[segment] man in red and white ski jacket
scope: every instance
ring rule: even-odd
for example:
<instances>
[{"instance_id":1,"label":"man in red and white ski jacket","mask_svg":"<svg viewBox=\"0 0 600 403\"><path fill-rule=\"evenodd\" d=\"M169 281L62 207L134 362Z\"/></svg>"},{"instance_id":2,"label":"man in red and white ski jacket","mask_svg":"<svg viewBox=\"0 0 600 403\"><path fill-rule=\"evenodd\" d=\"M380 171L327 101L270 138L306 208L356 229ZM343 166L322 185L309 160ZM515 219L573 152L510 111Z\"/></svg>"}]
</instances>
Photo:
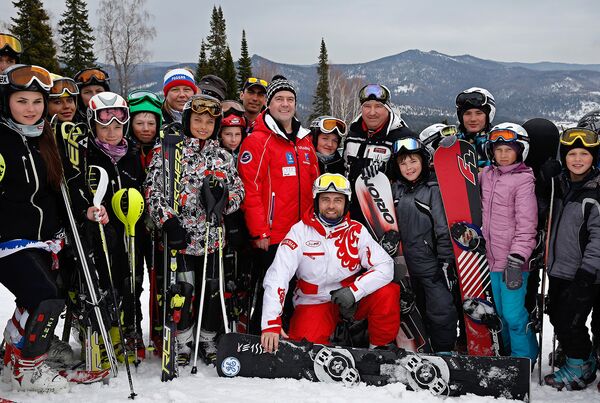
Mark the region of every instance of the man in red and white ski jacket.
<instances>
[{"instance_id":1,"label":"man in red and white ski jacket","mask_svg":"<svg viewBox=\"0 0 600 403\"><path fill-rule=\"evenodd\" d=\"M361 223L351 220L348 212L337 226L325 226L317 217L313 208L306 212L301 221L294 225L280 244L274 261L268 270L264 280L264 296L262 320L262 334L270 332L286 336L281 327L281 314L290 279L296 274L298 280L293 299L295 310L290 323L289 338L293 340L305 339L316 343L327 344L340 318L340 307L332 301L332 292L348 287L356 301L354 318L358 320L367 318L371 346L386 345L395 339L400 323L399 286L391 281L393 277L393 261ZM362 268L367 270L360 274Z\"/></svg>"}]
</instances>

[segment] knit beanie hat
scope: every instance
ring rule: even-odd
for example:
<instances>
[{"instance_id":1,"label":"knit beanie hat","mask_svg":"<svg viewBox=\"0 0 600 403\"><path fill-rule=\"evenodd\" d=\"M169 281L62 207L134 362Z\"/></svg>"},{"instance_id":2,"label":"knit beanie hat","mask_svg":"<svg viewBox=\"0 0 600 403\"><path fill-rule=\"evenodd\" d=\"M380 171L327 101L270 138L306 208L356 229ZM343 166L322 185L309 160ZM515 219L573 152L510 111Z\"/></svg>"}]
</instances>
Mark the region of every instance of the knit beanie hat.
<instances>
[{"instance_id":1,"label":"knit beanie hat","mask_svg":"<svg viewBox=\"0 0 600 403\"><path fill-rule=\"evenodd\" d=\"M267 106L269 105L272 99L277 92L282 91L289 91L293 93L296 98L296 89L294 85L285 77L281 75L275 75L272 79L270 83L267 88Z\"/></svg>"},{"instance_id":2,"label":"knit beanie hat","mask_svg":"<svg viewBox=\"0 0 600 403\"><path fill-rule=\"evenodd\" d=\"M186 69L179 68L168 71L165 75L163 81L163 92L165 97L170 89L177 86L187 86L191 88L196 95L197 89L193 75Z\"/></svg>"}]
</instances>

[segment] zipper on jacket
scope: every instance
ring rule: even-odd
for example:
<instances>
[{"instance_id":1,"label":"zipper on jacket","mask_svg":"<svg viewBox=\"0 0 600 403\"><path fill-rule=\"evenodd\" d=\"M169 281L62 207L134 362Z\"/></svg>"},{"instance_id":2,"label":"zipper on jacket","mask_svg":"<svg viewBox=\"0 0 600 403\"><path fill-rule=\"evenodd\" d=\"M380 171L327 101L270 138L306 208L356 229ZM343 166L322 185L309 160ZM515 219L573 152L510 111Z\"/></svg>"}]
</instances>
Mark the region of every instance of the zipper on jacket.
<instances>
[{"instance_id":1,"label":"zipper on jacket","mask_svg":"<svg viewBox=\"0 0 600 403\"><path fill-rule=\"evenodd\" d=\"M26 139L24 137L23 140L28 152L29 158L31 162L33 174L35 181L35 190L31 196L30 200L33 206L39 210L40 214L40 218L38 230L38 239L41 240L41 233L44 214L43 216L43 210L38 206L34 203L34 199L39 189L39 177L38 179L35 163L28 144ZM25 162L25 158L23 155L23 161L25 166L25 170L28 182L29 184L29 176L28 176Z\"/></svg>"},{"instance_id":2,"label":"zipper on jacket","mask_svg":"<svg viewBox=\"0 0 600 403\"><path fill-rule=\"evenodd\" d=\"M294 141L294 147L296 158L296 167L297 171L296 174L298 185L298 198L299 202L298 209L298 218L302 220L302 199L301 188L300 173L299 156L297 151L297 147Z\"/></svg>"},{"instance_id":3,"label":"zipper on jacket","mask_svg":"<svg viewBox=\"0 0 600 403\"><path fill-rule=\"evenodd\" d=\"M28 157L22 156L22 160L24 169L27 182L28 183L30 183L30 180L29 176L26 162L27 158Z\"/></svg>"},{"instance_id":4,"label":"zipper on jacket","mask_svg":"<svg viewBox=\"0 0 600 403\"><path fill-rule=\"evenodd\" d=\"M272 230L273 219L274 217L275 205L275 192L272 192L270 205L269 220L269 226Z\"/></svg>"}]
</instances>

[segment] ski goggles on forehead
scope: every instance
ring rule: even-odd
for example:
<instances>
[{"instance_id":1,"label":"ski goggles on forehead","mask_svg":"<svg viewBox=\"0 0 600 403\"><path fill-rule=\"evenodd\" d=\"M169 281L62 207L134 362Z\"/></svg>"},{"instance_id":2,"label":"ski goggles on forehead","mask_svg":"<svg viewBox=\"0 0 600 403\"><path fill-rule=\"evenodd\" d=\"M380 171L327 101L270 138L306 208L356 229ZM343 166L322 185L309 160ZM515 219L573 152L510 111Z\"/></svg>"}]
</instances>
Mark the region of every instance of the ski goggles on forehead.
<instances>
[{"instance_id":1,"label":"ski goggles on forehead","mask_svg":"<svg viewBox=\"0 0 600 403\"><path fill-rule=\"evenodd\" d=\"M499 141L503 141L507 142L516 141L518 138L518 133L515 132L511 130L503 129L501 130L494 130L488 133L488 141L493 142Z\"/></svg>"},{"instance_id":2,"label":"ski goggles on forehead","mask_svg":"<svg viewBox=\"0 0 600 403\"><path fill-rule=\"evenodd\" d=\"M563 131L560 138L560 143L564 145L573 145L576 140L580 140L584 146L591 147L600 145L599 135L594 131L588 129L580 128L571 128Z\"/></svg>"},{"instance_id":3,"label":"ski goggles on forehead","mask_svg":"<svg viewBox=\"0 0 600 403\"><path fill-rule=\"evenodd\" d=\"M484 94L480 92L471 92L467 93L463 92L457 95L456 102L455 101L457 108L466 105L470 105L476 107L480 107L488 104L488 97Z\"/></svg>"},{"instance_id":4,"label":"ski goggles on forehead","mask_svg":"<svg viewBox=\"0 0 600 403\"><path fill-rule=\"evenodd\" d=\"M323 119L320 119L314 127L316 127L322 132L320 133L329 134L335 131L341 136L345 135L347 128L346 123L340 119L334 118L327 118Z\"/></svg>"},{"instance_id":5,"label":"ski goggles on forehead","mask_svg":"<svg viewBox=\"0 0 600 403\"><path fill-rule=\"evenodd\" d=\"M409 151L416 151L421 149L421 143L416 140L417 139L411 138L405 138L397 140L393 143L392 150L394 154L398 153L403 150Z\"/></svg>"},{"instance_id":6,"label":"ski goggles on forehead","mask_svg":"<svg viewBox=\"0 0 600 403\"><path fill-rule=\"evenodd\" d=\"M377 84L369 84L361 89L359 93L359 99L361 104L369 100L375 100L384 103L388 102L390 98L390 91L385 86Z\"/></svg>"},{"instance_id":7,"label":"ski goggles on forehead","mask_svg":"<svg viewBox=\"0 0 600 403\"><path fill-rule=\"evenodd\" d=\"M79 94L79 90L74 80L67 78L59 78L61 79L54 80L52 88L50 90L50 97L55 98L66 97L71 96L75 96Z\"/></svg>"},{"instance_id":8,"label":"ski goggles on forehead","mask_svg":"<svg viewBox=\"0 0 600 403\"><path fill-rule=\"evenodd\" d=\"M162 106L162 102L159 96L149 91L143 90L140 90L132 92L128 95L127 103L130 105L136 105L148 101L158 107Z\"/></svg>"},{"instance_id":9,"label":"ski goggles on forehead","mask_svg":"<svg viewBox=\"0 0 600 403\"><path fill-rule=\"evenodd\" d=\"M221 105L218 101L214 101L209 99L196 98L191 99L191 103L190 107L193 112L200 114L206 112L213 116L213 117L217 117L221 115L222 111Z\"/></svg>"},{"instance_id":10,"label":"ski goggles on forehead","mask_svg":"<svg viewBox=\"0 0 600 403\"><path fill-rule=\"evenodd\" d=\"M30 65L24 65L12 69L7 73L0 76L0 84L9 84L17 88L27 90L35 81L46 91L50 91L53 85L53 81L48 71L42 67Z\"/></svg>"},{"instance_id":11,"label":"ski goggles on forehead","mask_svg":"<svg viewBox=\"0 0 600 403\"><path fill-rule=\"evenodd\" d=\"M20 40L16 37L12 35L8 34L0 34L0 50L7 48L11 49L14 53L21 54L23 51L22 44Z\"/></svg>"},{"instance_id":12,"label":"ski goggles on forehead","mask_svg":"<svg viewBox=\"0 0 600 403\"><path fill-rule=\"evenodd\" d=\"M85 84L89 83L94 80L98 82L104 82L109 80L108 76L105 72L100 69L88 69L80 72L76 75L76 79L78 84Z\"/></svg>"},{"instance_id":13,"label":"ski goggles on forehead","mask_svg":"<svg viewBox=\"0 0 600 403\"><path fill-rule=\"evenodd\" d=\"M95 121L104 126L106 126L115 121L124 126L129 120L129 112L128 108L120 107L115 107L113 108L108 108L97 110L95 112Z\"/></svg>"},{"instance_id":14,"label":"ski goggles on forehead","mask_svg":"<svg viewBox=\"0 0 600 403\"><path fill-rule=\"evenodd\" d=\"M339 191L350 189L350 185L348 179L341 175L322 174L318 179L317 185L319 189L326 190L332 187Z\"/></svg>"},{"instance_id":15,"label":"ski goggles on forehead","mask_svg":"<svg viewBox=\"0 0 600 403\"><path fill-rule=\"evenodd\" d=\"M453 126L447 126L438 131L442 137L446 137L456 135L458 132L458 130L456 126L452 125Z\"/></svg>"},{"instance_id":16,"label":"ski goggles on forehead","mask_svg":"<svg viewBox=\"0 0 600 403\"><path fill-rule=\"evenodd\" d=\"M224 116L228 116L232 114L237 115L235 116L243 117L245 112L244 108L241 104L236 101L230 100L226 100L221 103L221 106Z\"/></svg>"}]
</instances>

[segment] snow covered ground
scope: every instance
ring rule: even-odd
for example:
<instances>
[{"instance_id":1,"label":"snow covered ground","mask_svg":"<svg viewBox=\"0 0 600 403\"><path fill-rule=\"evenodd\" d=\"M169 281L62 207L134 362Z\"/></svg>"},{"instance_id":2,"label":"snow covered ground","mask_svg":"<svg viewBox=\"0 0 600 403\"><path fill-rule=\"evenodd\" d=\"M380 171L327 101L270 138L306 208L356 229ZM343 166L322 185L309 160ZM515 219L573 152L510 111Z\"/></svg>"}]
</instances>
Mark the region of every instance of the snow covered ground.
<instances>
[{"instance_id":1,"label":"snow covered ground","mask_svg":"<svg viewBox=\"0 0 600 403\"><path fill-rule=\"evenodd\" d=\"M270 380L250 378L219 378L214 368L201 365L196 375L190 375L190 367L182 368L179 379L166 383L160 382L160 362L158 358L151 357L142 363L133 375L134 386L137 396L135 402L249 402L279 401L294 402L396 402L409 402L413 403L434 402L439 400L426 391L415 392L407 391L404 385L396 384L379 387L361 385L353 388L346 388L338 384L313 383L308 381L284 380ZM20 402L80 402L93 403L124 402L128 400L129 387L124 366L121 367L118 378L111 379L109 385L73 385L69 392L51 395L45 394L12 392L9 384L0 383L0 397ZM539 387L537 369L532 375L532 402L600 402L600 394L596 390L596 383L592 384L587 390L579 392L558 392L549 387ZM13 297L4 287L0 287L0 327L4 329L4 323L12 314L14 307ZM510 400L488 398L470 395L457 398L447 398L445 402L477 403L490 402L506 402ZM547 354L551 350L552 328L547 319L545 323L544 354L545 358L543 374L549 373L550 369L546 362ZM147 293L142 299L147 302ZM147 333L147 323L143 326ZM72 341L74 348L76 343Z\"/></svg>"}]
</instances>

